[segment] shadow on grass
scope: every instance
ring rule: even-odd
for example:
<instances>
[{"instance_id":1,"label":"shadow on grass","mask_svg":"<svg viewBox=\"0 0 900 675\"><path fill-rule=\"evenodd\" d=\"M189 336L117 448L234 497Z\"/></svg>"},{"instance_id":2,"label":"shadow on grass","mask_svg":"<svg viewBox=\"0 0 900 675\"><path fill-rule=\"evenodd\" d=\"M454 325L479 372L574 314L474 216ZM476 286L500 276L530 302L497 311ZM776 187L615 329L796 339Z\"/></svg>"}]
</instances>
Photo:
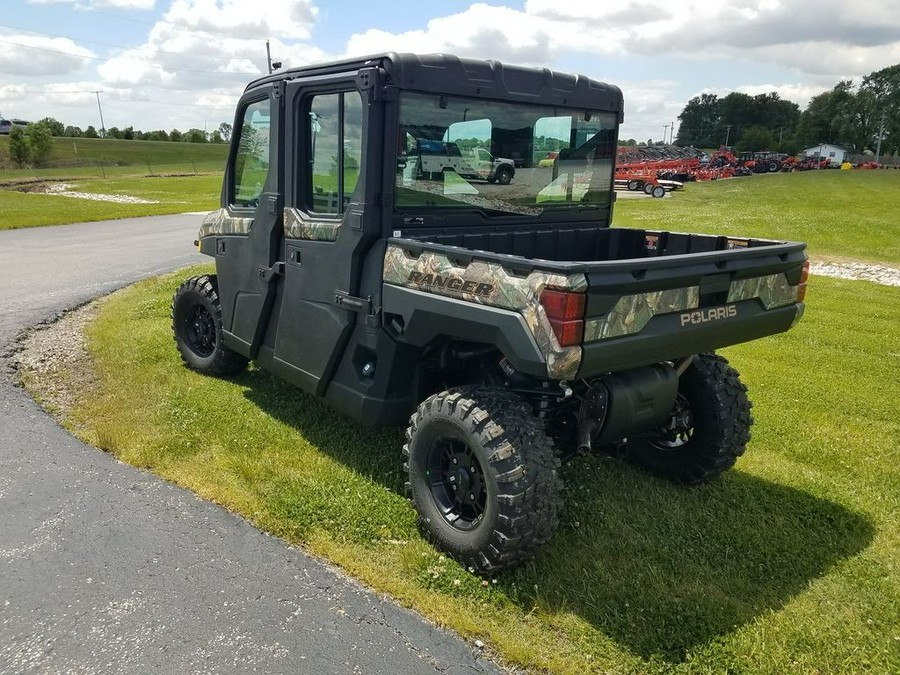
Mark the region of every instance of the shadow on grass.
<instances>
[{"instance_id":1,"label":"shadow on grass","mask_svg":"<svg viewBox=\"0 0 900 675\"><path fill-rule=\"evenodd\" d=\"M499 575L497 587L526 612L536 609L543 613L572 612L636 655L679 663L695 648L728 634L767 612L779 609L834 566L865 549L875 534L869 521L842 506L788 486L783 486L735 470L709 485L696 488L674 486L651 477L613 458L587 457L564 467L566 509L559 532L532 562ZM250 386L245 395L265 412L296 429L322 452L395 492L402 491L401 457L402 432L396 429L368 429L331 410L322 401L306 395L262 372L252 372L239 381Z\"/></svg>"}]
</instances>

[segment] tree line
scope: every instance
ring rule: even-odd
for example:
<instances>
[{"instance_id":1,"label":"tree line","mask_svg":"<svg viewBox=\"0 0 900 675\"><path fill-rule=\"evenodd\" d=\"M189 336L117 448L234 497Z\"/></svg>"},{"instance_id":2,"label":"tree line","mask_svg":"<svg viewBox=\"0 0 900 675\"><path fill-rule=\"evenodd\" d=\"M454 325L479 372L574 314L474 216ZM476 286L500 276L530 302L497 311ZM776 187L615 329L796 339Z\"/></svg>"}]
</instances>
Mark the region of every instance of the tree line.
<instances>
[{"instance_id":1,"label":"tree line","mask_svg":"<svg viewBox=\"0 0 900 675\"><path fill-rule=\"evenodd\" d=\"M67 125L51 117L47 117L33 124L45 126L53 137L89 138L109 138L123 140L138 140L188 142L199 143L225 143L229 141L232 133L232 125L226 122L221 123L218 128L210 133L196 128L192 128L184 132L180 131L176 128L170 131L162 130L145 131L135 130L132 125L121 129L115 126L99 131L92 125L84 129L78 126Z\"/></svg>"},{"instance_id":2,"label":"tree line","mask_svg":"<svg viewBox=\"0 0 900 675\"><path fill-rule=\"evenodd\" d=\"M123 140L168 141L180 142L224 144L230 140L232 132L232 125L223 121L211 134L194 127L183 133L176 128L170 131L160 130L145 132L134 129L131 125L122 129L114 127L98 132L92 124L85 129L76 126L66 125L50 116L24 127L18 125L11 127L9 135L9 154L12 161L19 166L34 165L41 166L46 160L52 150L52 137L81 138L107 138Z\"/></svg>"},{"instance_id":3,"label":"tree line","mask_svg":"<svg viewBox=\"0 0 900 675\"><path fill-rule=\"evenodd\" d=\"M840 144L857 153L880 150L882 154L897 154L900 150L900 63L871 73L856 84L849 80L839 82L833 89L813 97L804 111L795 103L781 99L775 92L753 96L735 91L721 98L714 94L702 94L691 99L678 117L681 124L676 137L676 144L700 147L716 147L727 144L741 151L773 150L794 154L803 148L825 143Z\"/></svg>"}]
</instances>

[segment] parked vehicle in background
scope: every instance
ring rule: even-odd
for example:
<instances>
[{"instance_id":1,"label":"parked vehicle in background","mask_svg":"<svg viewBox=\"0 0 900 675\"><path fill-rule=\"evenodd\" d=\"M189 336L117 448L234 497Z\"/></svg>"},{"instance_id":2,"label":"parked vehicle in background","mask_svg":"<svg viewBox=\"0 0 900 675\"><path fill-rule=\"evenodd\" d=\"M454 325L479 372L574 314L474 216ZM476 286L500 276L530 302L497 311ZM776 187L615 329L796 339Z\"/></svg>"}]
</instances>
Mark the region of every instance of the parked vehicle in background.
<instances>
[{"instance_id":1,"label":"parked vehicle in background","mask_svg":"<svg viewBox=\"0 0 900 675\"><path fill-rule=\"evenodd\" d=\"M488 150L482 147L473 147L464 153L456 142L425 139L417 139L408 134L407 162L412 165L407 167L419 177L427 176L432 179L441 177L444 171L452 171L466 179L485 180L490 183L509 184L515 175L514 160L507 158L493 157Z\"/></svg>"},{"instance_id":2,"label":"parked vehicle in background","mask_svg":"<svg viewBox=\"0 0 900 675\"><path fill-rule=\"evenodd\" d=\"M9 134L11 129L15 126L21 127L23 128L28 126L29 122L25 120L13 118L14 119L0 119L0 134Z\"/></svg>"}]
</instances>

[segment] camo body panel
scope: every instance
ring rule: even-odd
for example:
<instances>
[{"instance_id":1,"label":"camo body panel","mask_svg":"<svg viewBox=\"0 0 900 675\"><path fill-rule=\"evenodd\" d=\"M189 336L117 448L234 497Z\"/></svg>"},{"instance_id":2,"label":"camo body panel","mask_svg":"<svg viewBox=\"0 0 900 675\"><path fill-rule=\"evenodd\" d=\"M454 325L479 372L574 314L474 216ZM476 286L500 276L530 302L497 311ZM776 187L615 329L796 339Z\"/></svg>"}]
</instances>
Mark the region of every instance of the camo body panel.
<instances>
[{"instance_id":1,"label":"camo body panel","mask_svg":"<svg viewBox=\"0 0 900 675\"><path fill-rule=\"evenodd\" d=\"M297 208L285 208L284 213L284 226L285 238L296 239L335 242L340 234L341 226L341 221L325 221L304 219Z\"/></svg>"},{"instance_id":2,"label":"camo body panel","mask_svg":"<svg viewBox=\"0 0 900 675\"><path fill-rule=\"evenodd\" d=\"M473 261L467 265L459 265L443 254L422 252L417 258L399 246L389 245L385 255L383 278L385 283L433 293L466 301L515 311L522 315L547 363L548 378L565 379L574 377L581 362L582 350L580 346L562 347L559 343L539 299L544 287L550 287L579 292L587 290L587 280L583 274L568 275L544 272L532 272L525 276L518 276L507 271L502 265L483 261ZM482 292L465 292L457 289L411 281L410 276L416 274L458 278L465 282L472 282L469 287L481 288Z\"/></svg>"},{"instance_id":3,"label":"camo body panel","mask_svg":"<svg viewBox=\"0 0 900 675\"><path fill-rule=\"evenodd\" d=\"M699 286L623 296L604 317L585 321L584 341L589 342L639 333L654 316L694 309L699 306Z\"/></svg>"},{"instance_id":4,"label":"camo body panel","mask_svg":"<svg viewBox=\"0 0 900 675\"><path fill-rule=\"evenodd\" d=\"M727 303L731 303L751 299L759 299L765 308L770 309L789 305L797 302L797 295L798 287L790 284L784 273L776 274L731 282Z\"/></svg>"},{"instance_id":5,"label":"camo body panel","mask_svg":"<svg viewBox=\"0 0 900 675\"><path fill-rule=\"evenodd\" d=\"M217 235L249 235L251 229L253 224L253 218L236 217L230 215L226 209L222 208L211 212L204 218L199 231L198 238L201 239L208 236Z\"/></svg>"}]
</instances>

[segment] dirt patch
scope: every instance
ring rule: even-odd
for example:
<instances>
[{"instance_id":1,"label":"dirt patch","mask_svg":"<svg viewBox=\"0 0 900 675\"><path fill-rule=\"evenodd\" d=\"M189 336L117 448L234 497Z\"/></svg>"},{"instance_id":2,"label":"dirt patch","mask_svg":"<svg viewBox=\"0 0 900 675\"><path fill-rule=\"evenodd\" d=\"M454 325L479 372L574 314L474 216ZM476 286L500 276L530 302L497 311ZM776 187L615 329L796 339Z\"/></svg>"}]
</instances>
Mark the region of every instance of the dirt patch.
<instances>
[{"instance_id":1,"label":"dirt patch","mask_svg":"<svg viewBox=\"0 0 900 675\"><path fill-rule=\"evenodd\" d=\"M75 178L21 178L0 179L0 189L8 189L22 191L26 192L31 191L30 186L45 186L49 183L58 182L64 182L76 180Z\"/></svg>"},{"instance_id":2,"label":"dirt patch","mask_svg":"<svg viewBox=\"0 0 900 675\"><path fill-rule=\"evenodd\" d=\"M888 286L900 286L900 268L890 266L882 264L840 259L817 259L811 261L810 270L811 274L854 280L864 280Z\"/></svg>"},{"instance_id":3,"label":"dirt patch","mask_svg":"<svg viewBox=\"0 0 900 675\"><path fill-rule=\"evenodd\" d=\"M37 325L27 332L11 357L20 382L44 408L58 420L64 420L78 401L96 382L92 361L86 347L85 328L97 315L102 305L102 301L94 301L48 322Z\"/></svg>"},{"instance_id":4,"label":"dirt patch","mask_svg":"<svg viewBox=\"0 0 900 675\"><path fill-rule=\"evenodd\" d=\"M149 200L128 195L119 195L73 191L70 184L63 182L48 183L44 182L17 184L13 189L23 192L44 194L65 197L117 203L140 204L152 204L159 203L158 200Z\"/></svg>"}]
</instances>

